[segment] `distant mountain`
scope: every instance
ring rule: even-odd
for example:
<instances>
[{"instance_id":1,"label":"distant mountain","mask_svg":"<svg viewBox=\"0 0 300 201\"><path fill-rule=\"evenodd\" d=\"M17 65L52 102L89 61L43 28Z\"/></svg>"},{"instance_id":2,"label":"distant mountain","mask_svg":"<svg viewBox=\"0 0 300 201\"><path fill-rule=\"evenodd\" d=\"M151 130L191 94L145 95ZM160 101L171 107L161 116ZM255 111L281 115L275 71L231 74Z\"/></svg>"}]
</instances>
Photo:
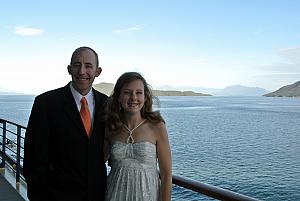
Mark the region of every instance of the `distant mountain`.
<instances>
[{"instance_id":1,"label":"distant mountain","mask_svg":"<svg viewBox=\"0 0 300 201\"><path fill-rule=\"evenodd\" d=\"M213 93L213 95L220 96L261 96L265 94L270 92L265 89L257 87L250 87L239 85L234 85L226 87L225 88L215 93Z\"/></svg>"},{"instance_id":2,"label":"distant mountain","mask_svg":"<svg viewBox=\"0 0 300 201\"><path fill-rule=\"evenodd\" d=\"M169 90L174 91L172 90L181 91L191 91L199 93L210 94L214 94L218 92L223 89L221 89L211 88L201 87L181 86L175 87L167 85L163 85L165 86L155 86L154 88L158 90L162 90L164 91Z\"/></svg>"},{"instance_id":3,"label":"distant mountain","mask_svg":"<svg viewBox=\"0 0 300 201\"><path fill-rule=\"evenodd\" d=\"M300 97L300 81L299 81L292 84L284 86L279 89L275 91L264 95L264 96L269 97Z\"/></svg>"},{"instance_id":4,"label":"distant mountain","mask_svg":"<svg viewBox=\"0 0 300 201\"><path fill-rule=\"evenodd\" d=\"M113 90L114 86L115 85L111 83L107 83L103 82L102 83L94 84L93 87L97 90L109 96Z\"/></svg>"},{"instance_id":5,"label":"distant mountain","mask_svg":"<svg viewBox=\"0 0 300 201\"><path fill-rule=\"evenodd\" d=\"M153 90L153 94L156 96L212 96L209 94L199 93L191 91L186 91L168 90ZM103 83L105 82L93 85L94 88L99 91L107 95L110 95L113 90L114 86L114 84L110 83Z\"/></svg>"},{"instance_id":6,"label":"distant mountain","mask_svg":"<svg viewBox=\"0 0 300 201\"><path fill-rule=\"evenodd\" d=\"M2 87L0 87L0 95L25 95L27 94L15 92Z\"/></svg>"},{"instance_id":7,"label":"distant mountain","mask_svg":"<svg viewBox=\"0 0 300 201\"><path fill-rule=\"evenodd\" d=\"M198 87L190 87L186 86L174 87L166 85L164 86L157 86L156 88L160 89L161 90L179 90L184 91L182 90L192 91L200 93L210 94L214 96L261 96L265 94L271 92L267 90L262 88L254 87L250 87L239 85L234 85L226 87L223 89L212 88Z\"/></svg>"},{"instance_id":8,"label":"distant mountain","mask_svg":"<svg viewBox=\"0 0 300 201\"><path fill-rule=\"evenodd\" d=\"M196 93L198 92L188 91L179 91L171 90L173 91L167 90L153 90L153 94L156 96L211 96L210 94Z\"/></svg>"},{"instance_id":9,"label":"distant mountain","mask_svg":"<svg viewBox=\"0 0 300 201\"><path fill-rule=\"evenodd\" d=\"M0 95L29 95L27 94L22 93L12 92L4 91L0 91Z\"/></svg>"}]
</instances>

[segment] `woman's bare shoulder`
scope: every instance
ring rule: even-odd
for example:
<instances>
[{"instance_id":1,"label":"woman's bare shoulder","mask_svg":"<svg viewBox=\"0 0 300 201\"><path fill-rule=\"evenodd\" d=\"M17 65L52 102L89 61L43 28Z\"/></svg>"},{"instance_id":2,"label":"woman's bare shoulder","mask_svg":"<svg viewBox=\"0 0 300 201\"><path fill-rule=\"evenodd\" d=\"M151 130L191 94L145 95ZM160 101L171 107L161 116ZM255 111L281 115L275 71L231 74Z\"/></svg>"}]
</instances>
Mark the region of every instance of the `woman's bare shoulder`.
<instances>
[{"instance_id":1,"label":"woman's bare shoulder","mask_svg":"<svg viewBox=\"0 0 300 201\"><path fill-rule=\"evenodd\" d=\"M154 123L149 123L149 127L151 130L155 135L158 139L163 136L167 134L167 132L166 128L165 123L161 121L162 122Z\"/></svg>"}]
</instances>

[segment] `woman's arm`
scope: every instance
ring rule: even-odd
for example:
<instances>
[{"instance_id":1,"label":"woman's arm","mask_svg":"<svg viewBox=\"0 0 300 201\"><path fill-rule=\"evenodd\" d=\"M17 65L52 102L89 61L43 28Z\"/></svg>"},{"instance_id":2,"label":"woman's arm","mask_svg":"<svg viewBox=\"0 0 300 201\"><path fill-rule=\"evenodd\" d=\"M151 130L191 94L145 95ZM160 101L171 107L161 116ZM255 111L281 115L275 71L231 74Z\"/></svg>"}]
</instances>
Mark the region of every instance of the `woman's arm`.
<instances>
[{"instance_id":1,"label":"woman's arm","mask_svg":"<svg viewBox=\"0 0 300 201\"><path fill-rule=\"evenodd\" d=\"M157 150L159 166L161 179L161 189L162 201L169 201L171 200L172 182L172 165L171 152L168 137L167 131L164 123L162 122L158 124L158 132L159 130L157 137Z\"/></svg>"}]
</instances>

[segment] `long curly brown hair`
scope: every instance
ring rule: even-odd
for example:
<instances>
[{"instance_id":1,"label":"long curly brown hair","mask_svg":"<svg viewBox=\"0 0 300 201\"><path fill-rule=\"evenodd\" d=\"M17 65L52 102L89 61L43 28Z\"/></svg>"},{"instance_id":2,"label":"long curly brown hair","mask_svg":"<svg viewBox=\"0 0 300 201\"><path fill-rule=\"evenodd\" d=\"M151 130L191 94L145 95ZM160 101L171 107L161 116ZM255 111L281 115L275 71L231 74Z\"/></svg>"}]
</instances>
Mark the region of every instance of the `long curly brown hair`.
<instances>
[{"instance_id":1,"label":"long curly brown hair","mask_svg":"<svg viewBox=\"0 0 300 201\"><path fill-rule=\"evenodd\" d=\"M153 111L153 99L157 100L156 101L157 105L159 105L159 101L157 97L153 96L152 91L150 85L146 81L144 77L140 73L134 72L126 72L120 76L115 85L112 93L108 99L105 109L105 118L108 129L115 131L121 128L125 120L124 111L120 105L118 100L121 92L122 87L126 84L131 82L135 80L140 80L143 82L144 88L145 102L143 107L141 110L141 114L142 118L146 119L152 123L165 122L161 115L159 111Z\"/></svg>"}]
</instances>

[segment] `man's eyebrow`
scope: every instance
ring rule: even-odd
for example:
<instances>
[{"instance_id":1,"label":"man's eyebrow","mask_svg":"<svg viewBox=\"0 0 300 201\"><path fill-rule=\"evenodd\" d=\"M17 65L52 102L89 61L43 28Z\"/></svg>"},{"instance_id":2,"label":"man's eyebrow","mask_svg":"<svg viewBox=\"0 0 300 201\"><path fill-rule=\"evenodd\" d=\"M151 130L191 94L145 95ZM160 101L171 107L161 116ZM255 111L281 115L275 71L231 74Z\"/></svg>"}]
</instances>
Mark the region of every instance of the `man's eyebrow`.
<instances>
[{"instance_id":1,"label":"man's eyebrow","mask_svg":"<svg viewBox=\"0 0 300 201\"><path fill-rule=\"evenodd\" d=\"M80 61L76 61L71 64L82 64ZM86 62L83 64L87 65L94 65L90 62Z\"/></svg>"},{"instance_id":2,"label":"man's eyebrow","mask_svg":"<svg viewBox=\"0 0 300 201\"><path fill-rule=\"evenodd\" d=\"M72 63L82 63L79 61L75 61Z\"/></svg>"}]
</instances>

